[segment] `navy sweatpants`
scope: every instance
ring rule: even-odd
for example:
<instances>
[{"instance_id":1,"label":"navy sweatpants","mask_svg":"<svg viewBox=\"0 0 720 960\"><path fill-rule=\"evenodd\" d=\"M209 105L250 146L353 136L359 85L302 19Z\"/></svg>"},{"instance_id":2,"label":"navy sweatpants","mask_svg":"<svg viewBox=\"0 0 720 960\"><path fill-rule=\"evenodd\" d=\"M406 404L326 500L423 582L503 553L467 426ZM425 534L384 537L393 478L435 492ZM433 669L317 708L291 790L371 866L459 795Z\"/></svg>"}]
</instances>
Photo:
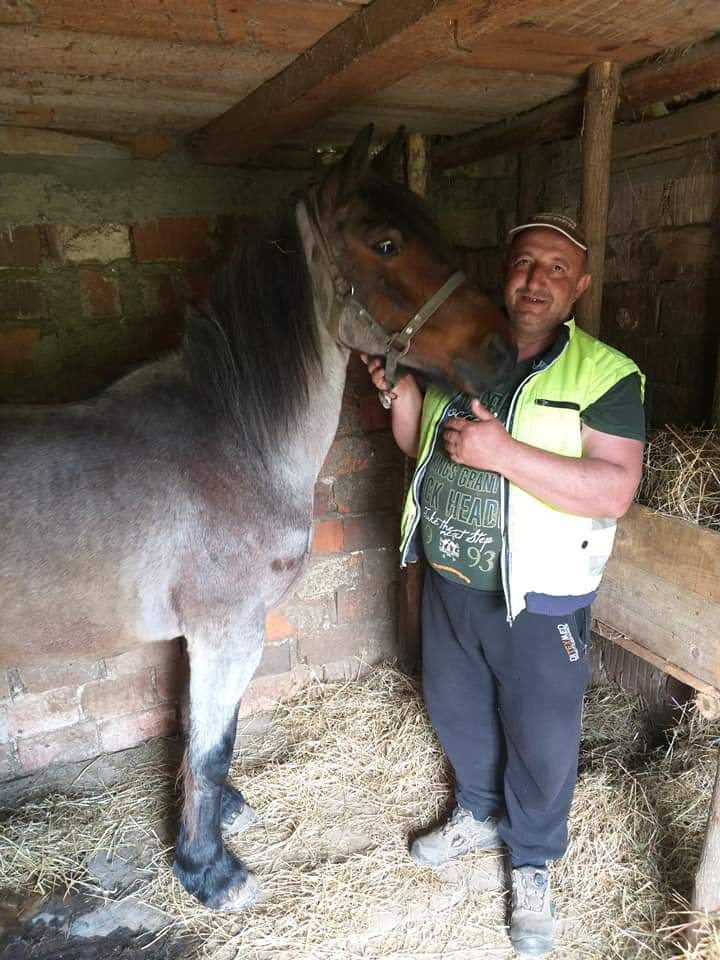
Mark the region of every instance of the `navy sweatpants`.
<instances>
[{"instance_id":1,"label":"navy sweatpants","mask_svg":"<svg viewBox=\"0 0 720 960\"><path fill-rule=\"evenodd\" d=\"M561 617L522 613L509 626L502 594L485 593L456 585L427 568L423 590L422 613L424 695L431 722L456 775L456 801L480 820L490 815L499 817L499 833L511 852L513 868L524 865L544 866L546 861L562 857L567 845L567 821L576 781L583 696L588 680L589 607Z\"/></svg>"}]
</instances>

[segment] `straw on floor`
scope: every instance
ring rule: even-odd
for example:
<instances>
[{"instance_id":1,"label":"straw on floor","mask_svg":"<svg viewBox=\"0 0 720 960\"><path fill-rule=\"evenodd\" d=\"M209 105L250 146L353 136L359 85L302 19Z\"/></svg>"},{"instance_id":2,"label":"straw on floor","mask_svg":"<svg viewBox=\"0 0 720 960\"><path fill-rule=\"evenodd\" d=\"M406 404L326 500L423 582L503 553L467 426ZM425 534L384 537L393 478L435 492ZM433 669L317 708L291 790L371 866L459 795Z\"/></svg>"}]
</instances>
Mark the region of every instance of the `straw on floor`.
<instances>
[{"instance_id":1,"label":"straw on floor","mask_svg":"<svg viewBox=\"0 0 720 960\"><path fill-rule=\"evenodd\" d=\"M148 763L132 770L125 786L90 796L53 796L11 815L0 833L0 887L23 892L79 887L104 895L83 866L97 851L117 848L128 835L148 838L147 875L138 892L144 901L167 912L167 935L199 937L201 956L215 960L348 960L358 957L388 960L511 960L506 930L505 867L501 856L476 854L438 871L415 866L407 855L407 837L447 809L451 795L449 777L414 683L393 667L375 668L357 682L313 685L277 710L260 736L240 736L247 748L236 755L231 774L259 815L258 824L231 844L257 874L263 890L261 902L240 916L209 914L181 889L170 872L172 850L160 840L173 804L174 771ZM553 869L561 928L556 960L584 960L686 957L690 960L719 960L718 936L690 954L674 943L674 929L685 922L682 897L688 897L706 820L720 729L689 711L667 747L647 750L639 701L604 687L590 691L584 722L584 739L568 856Z\"/></svg>"}]
</instances>

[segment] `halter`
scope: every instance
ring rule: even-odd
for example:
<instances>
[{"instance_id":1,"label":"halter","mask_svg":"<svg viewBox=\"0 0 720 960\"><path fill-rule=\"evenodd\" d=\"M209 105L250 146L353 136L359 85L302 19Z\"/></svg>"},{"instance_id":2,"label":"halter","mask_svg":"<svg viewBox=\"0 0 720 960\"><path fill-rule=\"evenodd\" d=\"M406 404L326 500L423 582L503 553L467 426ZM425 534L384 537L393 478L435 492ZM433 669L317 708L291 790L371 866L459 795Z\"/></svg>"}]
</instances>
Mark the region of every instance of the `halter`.
<instances>
[{"instance_id":1,"label":"halter","mask_svg":"<svg viewBox=\"0 0 720 960\"><path fill-rule=\"evenodd\" d=\"M462 271L455 271L436 292L410 319L400 331L388 333L354 296L354 287L343 275L321 224L317 202L317 191L313 190L308 215L334 286L334 297L328 320L329 331L336 341L349 349L357 350L373 355L385 355L385 377L390 389L395 385L398 363L408 353L413 338L446 300L467 278ZM380 391L380 398L384 408L389 408L391 400L387 391Z\"/></svg>"}]
</instances>

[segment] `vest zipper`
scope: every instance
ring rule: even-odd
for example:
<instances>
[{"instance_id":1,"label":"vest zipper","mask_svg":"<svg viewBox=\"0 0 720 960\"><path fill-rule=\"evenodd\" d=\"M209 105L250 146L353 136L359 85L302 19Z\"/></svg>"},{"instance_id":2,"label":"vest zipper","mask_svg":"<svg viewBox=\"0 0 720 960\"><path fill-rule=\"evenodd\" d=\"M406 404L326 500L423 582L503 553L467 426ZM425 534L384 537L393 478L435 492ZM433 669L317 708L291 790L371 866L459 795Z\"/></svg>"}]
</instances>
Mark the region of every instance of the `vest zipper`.
<instances>
[{"instance_id":1,"label":"vest zipper","mask_svg":"<svg viewBox=\"0 0 720 960\"><path fill-rule=\"evenodd\" d=\"M450 406L462 395L462 390L453 396L446 404L442 410L435 425L433 436L426 455L422 462L416 466L411 486L412 495L415 506L414 515L400 560L400 568L407 566L406 557L421 519L421 513L419 501L419 487L429 460L434 452L440 427Z\"/></svg>"},{"instance_id":2,"label":"vest zipper","mask_svg":"<svg viewBox=\"0 0 720 960\"><path fill-rule=\"evenodd\" d=\"M514 621L510 599L510 553L507 539L509 510L509 481L501 475L501 527L502 549L501 578L506 606L506 621L511 627ZM521 392L530 380L547 370L559 360L569 343L569 337L559 353L541 369L530 373L518 386L512 398L505 423L506 430L512 436L512 428L518 399Z\"/></svg>"}]
</instances>

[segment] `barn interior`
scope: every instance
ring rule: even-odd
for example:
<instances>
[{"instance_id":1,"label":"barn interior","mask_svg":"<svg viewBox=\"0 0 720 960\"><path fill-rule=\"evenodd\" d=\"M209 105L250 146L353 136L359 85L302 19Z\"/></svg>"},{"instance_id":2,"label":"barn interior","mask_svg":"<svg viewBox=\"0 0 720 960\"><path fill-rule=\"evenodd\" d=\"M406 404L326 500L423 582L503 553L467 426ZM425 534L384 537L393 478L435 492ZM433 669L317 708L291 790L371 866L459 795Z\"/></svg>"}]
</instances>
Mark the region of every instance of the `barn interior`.
<instances>
[{"instance_id":1,"label":"barn interior","mask_svg":"<svg viewBox=\"0 0 720 960\"><path fill-rule=\"evenodd\" d=\"M0 11L0 403L74 402L94 395L135 365L178 347L187 304L201 300L215 266L249 226L340 156L362 126L374 123L378 148L402 124L409 133L406 160L396 174L425 197L465 272L500 302L507 231L542 209L568 214L583 222L591 248L593 296L579 311L580 325L633 358L647 375L646 414L650 431L709 432L720 420L720 342L716 286L720 273L720 17L717 0L405 0L103 0L89 6L74 0L9 0ZM419 577L397 570L398 518L409 467L392 442L389 419L356 356L350 364L338 434L316 484L313 551L305 574L288 599L268 616L263 660L240 713L246 725L321 681L343 688L389 659L416 668ZM597 616L593 679L599 689L644 698L631 714L665 727L680 709L720 717L720 553L716 530L634 509L624 523ZM108 658L10 669L0 680L0 777L42 792L61 765L76 772L101 755L130 750L152 737L175 738L180 728L179 698L186 674L180 637ZM709 775L696 788L711 825L690 853L692 888L679 891L700 914L720 912L720 792ZM608 940L608 947L588 946L587 957L640 956L636 945ZM705 959L720 956L719 943L696 942L691 922L684 955ZM703 740L708 770L715 771L717 728ZM680 956L676 940L652 956ZM367 956L406 956L397 948ZM231 937L221 949L241 948Z\"/></svg>"}]
</instances>

